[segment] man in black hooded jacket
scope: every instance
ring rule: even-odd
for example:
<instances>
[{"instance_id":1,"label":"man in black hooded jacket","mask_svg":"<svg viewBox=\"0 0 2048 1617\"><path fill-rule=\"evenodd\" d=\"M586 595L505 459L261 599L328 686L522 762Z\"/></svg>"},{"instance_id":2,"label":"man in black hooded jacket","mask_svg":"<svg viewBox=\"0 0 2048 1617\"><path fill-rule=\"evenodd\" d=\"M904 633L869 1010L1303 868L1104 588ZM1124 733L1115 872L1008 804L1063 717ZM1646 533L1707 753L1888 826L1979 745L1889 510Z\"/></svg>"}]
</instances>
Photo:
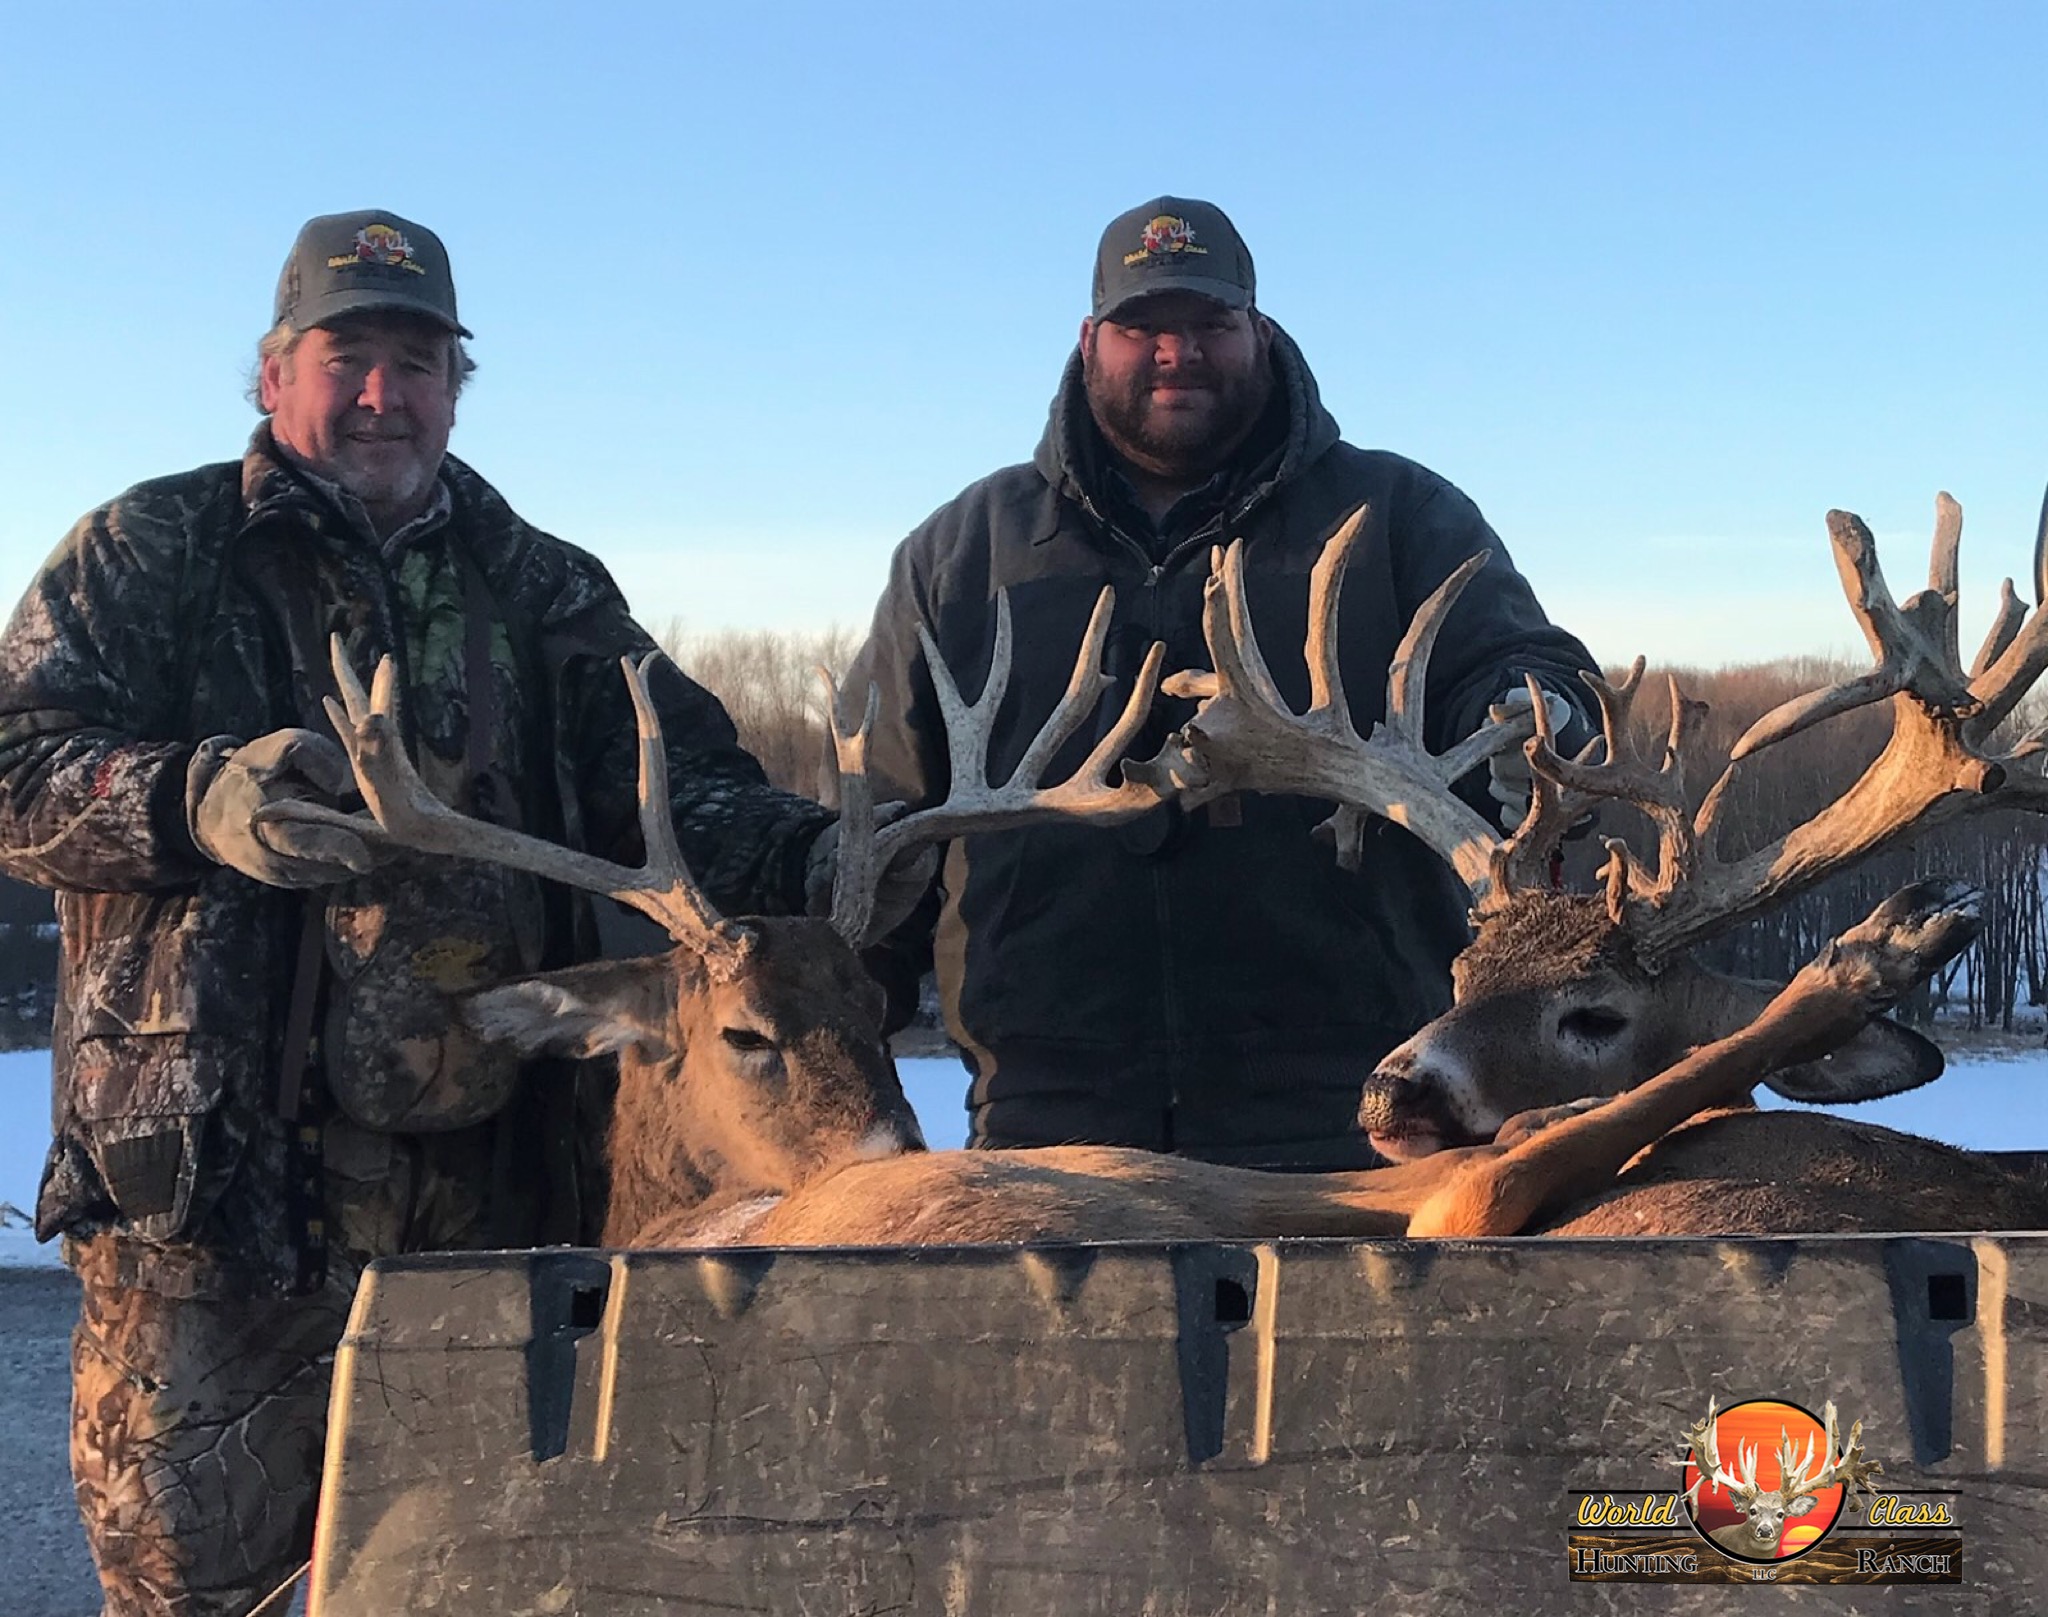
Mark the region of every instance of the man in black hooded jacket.
<instances>
[{"instance_id":1,"label":"man in black hooded jacket","mask_svg":"<svg viewBox=\"0 0 2048 1617\"><path fill-rule=\"evenodd\" d=\"M1113 220L1098 250L1092 304L1033 462L995 472L940 509L901 544L848 689L880 688L869 766L881 790L921 806L949 788L943 728L917 632L923 626L968 694L990 667L998 590L1011 593L1016 662L989 748L990 777L1004 780L1063 690L1099 588L1116 587L1102 703L1045 777L1062 779L1120 713L1149 643L1164 640L1167 670L1207 667L1200 608L1212 545L1242 537L1252 616L1281 692L1304 709L1307 579L1327 539L1361 503L1370 510L1346 574L1340 634L1346 693L1361 731L1380 716L1388 663L1412 613L1458 564L1482 549L1494 555L1457 603L1435 650L1426 697L1432 751L1465 736L1532 674L1570 725L1579 721L1587 650L1548 620L1472 501L1415 462L1344 443L1296 344L1255 306L1252 257L1226 216L1210 203L1162 196ZM1188 811L1170 804L1118 829L1053 826L965 837L949 849L939 896L884 951L902 988L934 954L946 1022L970 1062L973 1147L1103 1142L1268 1167L1354 1166L1375 1160L1355 1124L1361 1082L1381 1055L1449 1004L1449 963L1467 939L1464 895L1446 867L1397 826L1373 820L1356 874L1310 834L1329 804L1250 793ZM1193 704L1161 698L1130 756L1147 758ZM1527 789L1510 752L1490 785L1511 818Z\"/></svg>"}]
</instances>

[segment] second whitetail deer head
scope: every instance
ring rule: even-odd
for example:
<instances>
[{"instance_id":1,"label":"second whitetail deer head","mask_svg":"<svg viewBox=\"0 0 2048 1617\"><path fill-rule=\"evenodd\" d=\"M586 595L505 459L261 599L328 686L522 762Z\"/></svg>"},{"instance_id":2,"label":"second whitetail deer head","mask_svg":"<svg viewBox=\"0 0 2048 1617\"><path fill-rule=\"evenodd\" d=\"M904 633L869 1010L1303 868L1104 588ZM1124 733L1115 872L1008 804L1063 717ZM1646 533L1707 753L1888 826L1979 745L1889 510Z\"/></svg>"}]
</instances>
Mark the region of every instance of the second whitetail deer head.
<instances>
[{"instance_id":1,"label":"second whitetail deer head","mask_svg":"<svg viewBox=\"0 0 2048 1617\"><path fill-rule=\"evenodd\" d=\"M1616 685L1587 676L1602 715L1602 735L1576 759L1557 753L1541 701L1521 724L1537 785L1530 812L1511 836L1501 836L1451 791L1451 784L1519 735L1495 722L1440 757L1423 746L1423 681L1431 648L1457 596L1486 558L1468 560L1415 615L1390 672L1385 721L1362 738L1351 722L1335 660L1338 593L1356 523L1334 537L1312 578L1307 655L1314 701L1306 714L1293 714L1276 692L1249 620L1236 546L1219 561L1206 610L1214 673L1174 676L1165 688L1206 699L1171 751L1134 772L1191 803L1238 789L1290 790L1343 804L1328 826L1343 853L1363 810L1404 825L1451 865L1472 894L1476 939L1453 966L1456 1006L1386 1057L1364 1091L1360 1121L1382 1154L1397 1161L1491 1138L1513 1112L1623 1091L1700 1044L1750 1023L1776 990L1710 973L1688 958L1692 945L1795 895L1912 831L1990 807L2048 808L2048 786L2020 761L2042 749L2039 734L2000 751L1992 737L2048 662L2048 615L2022 612L2008 582L1997 622L1969 670L1960 665L1955 627L1960 508L1940 497L1930 588L1899 607L1884 583L1869 530L1853 515L1831 512L1829 526L1845 588L1877 660L1872 672L1785 703L1753 724L1696 813L1684 794L1688 750L1705 709L1672 687L1670 731L1655 759L1635 753L1627 724L1644 665ZM1747 857L1724 865L1713 857L1716 822L1733 771L1745 760L1833 715L1889 698L1894 716L1890 746L1835 804ZM1941 1072L1941 1053L1918 1033L1881 1021L1823 1060L1781 1067L1761 1080L1790 1099L1863 1100L1920 1085ZM1604 895L1557 892L1549 879L1549 857L1566 831L1604 798L1635 804L1658 828L1658 858L1646 867L1618 840L1609 840Z\"/></svg>"}]
</instances>

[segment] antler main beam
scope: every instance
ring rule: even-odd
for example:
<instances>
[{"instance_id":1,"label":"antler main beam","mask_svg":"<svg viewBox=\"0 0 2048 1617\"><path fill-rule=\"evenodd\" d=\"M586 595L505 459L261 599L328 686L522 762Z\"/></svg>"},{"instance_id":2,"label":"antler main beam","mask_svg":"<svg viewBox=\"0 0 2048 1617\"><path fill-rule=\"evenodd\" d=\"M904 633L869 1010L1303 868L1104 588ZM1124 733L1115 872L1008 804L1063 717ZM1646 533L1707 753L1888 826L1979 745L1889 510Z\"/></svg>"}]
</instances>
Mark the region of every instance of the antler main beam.
<instances>
[{"instance_id":1,"label":"antler main beam","mask_svg":"<svg viewBox=\"0 0 2048 1617\"><path fill-rule=\"evenodd\" d=\"M1242 790L1292 792L1343 804L1330 824L1348 868L1356 867L1356 835L1363 813L1376 814L1405 827L1448 862L1483 910L1509 873L1500 856L1512 845L1450 790L1453 782L1530 734L1541 719L1527 714L1488 723L1441 754L1431 754L1425 743L1425 689L1429 656L1457 598L1489 557L1482 551L1454 570L1413 616L1389 667L1385 717L1361 738L1348 710L1338 658L1337 609L1344 573L1369 511L1362 505L1329 540L1311 576L1306 649L1311 701L1305 713L1292 711L1272 678L1250 618L1241 540L1216 556L1205 591L1204 626L1214 672L1175 674L1162 687L1171 695L1200 698L1200 709L1155 761L1135 768L1191 805Z\"/></svg>"},{"instance_id":2,"label":"antler main beam","mask_svg":"<svg viewBox=\"0 0 2048 1617\"><path fill-rule=\"evenodd\" d=\"M698 950L715 973L736 970L754 941L751 931L722 917L692 878L679 850L672 822L662 733L647 687L646 674L661 652L620 660L636 716L639 741L639 817L648 862L637 870L458 813L434 797L405 752L399 723L395 665L390 657L382 658L366 695L336 635L329 650L340 699L326 698L328 716L349 758L370 817L305 802L276 803L258 811L258 819L338 825L385 846L496 863L613 898L660 923L673 938Z\"/></svg>"}]
</instances>

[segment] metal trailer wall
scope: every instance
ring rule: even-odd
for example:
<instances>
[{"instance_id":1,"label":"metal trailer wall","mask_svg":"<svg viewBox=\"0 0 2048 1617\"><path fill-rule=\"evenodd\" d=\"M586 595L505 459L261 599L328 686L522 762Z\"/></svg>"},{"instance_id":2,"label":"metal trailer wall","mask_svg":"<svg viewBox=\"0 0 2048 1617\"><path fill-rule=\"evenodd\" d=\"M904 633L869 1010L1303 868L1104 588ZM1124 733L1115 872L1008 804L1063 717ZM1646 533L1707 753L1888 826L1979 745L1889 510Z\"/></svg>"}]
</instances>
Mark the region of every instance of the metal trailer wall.
<instances>
[{"instance_id":1,"label":"metal trailer wall","mask_svg":"<svg viewBox=\"0 0 2048 1617\"><path fill-rule=\"evenodd\" d=\"M312 1609L314 1615L760 1613L802 1617L894 1612L970 1617L1356 1613L2048 1611L2048 1235L1737 1240L1381 1242L604 1254L569 1250L424 1258L377 1265L363 1286L337 1372ZM1708 1397L1840 1404L1844 1426L1860 1417L1885 1490L1948 1489L1964 1544L1960 1586L1759 1588L1568 1582L1566 1541L1576 1491L1678 1489L1683 1428L1705 1416Z\"/></svg>"}]
</instances>

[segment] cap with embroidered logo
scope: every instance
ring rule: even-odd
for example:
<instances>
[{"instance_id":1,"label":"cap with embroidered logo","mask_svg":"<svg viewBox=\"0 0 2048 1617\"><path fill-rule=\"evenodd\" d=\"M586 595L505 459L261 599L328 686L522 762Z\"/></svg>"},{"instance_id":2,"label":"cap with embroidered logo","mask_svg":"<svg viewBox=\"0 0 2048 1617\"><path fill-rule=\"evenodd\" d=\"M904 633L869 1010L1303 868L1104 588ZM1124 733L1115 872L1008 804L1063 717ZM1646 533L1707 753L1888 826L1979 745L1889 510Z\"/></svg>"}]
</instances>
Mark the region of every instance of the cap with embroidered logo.
<instances>
[{"instance_id":1,"label":"cap with embroidered logo","mask_svg":"<svg viewBox=\"0 0 2048 1617\"><path fill-rule=\"evenodd\" d=\"M1107 318L1132 301L1161 292L1186 290L1238 310L1253 305L1256 279L1251 254L1226 214L1212 203L1163 195L1121 215L1106 228L1098 248L1093 286L1092 319Z\"/></svg>"},{"instance_id":2,"label":"cap with embroidered logo","mask_svg":"<svg viewBox=\"0 0 2048 1617\"><path fill-rule=\"evenodd\" d=\"M369 210L315 217L302 226L280 275L272 320L302 332L350 314L375 311L396 311L420 315L465 338L473 334L459 322L453 280L446 251L437 234L391 212Z\"/></svg>"}]
</instances>

